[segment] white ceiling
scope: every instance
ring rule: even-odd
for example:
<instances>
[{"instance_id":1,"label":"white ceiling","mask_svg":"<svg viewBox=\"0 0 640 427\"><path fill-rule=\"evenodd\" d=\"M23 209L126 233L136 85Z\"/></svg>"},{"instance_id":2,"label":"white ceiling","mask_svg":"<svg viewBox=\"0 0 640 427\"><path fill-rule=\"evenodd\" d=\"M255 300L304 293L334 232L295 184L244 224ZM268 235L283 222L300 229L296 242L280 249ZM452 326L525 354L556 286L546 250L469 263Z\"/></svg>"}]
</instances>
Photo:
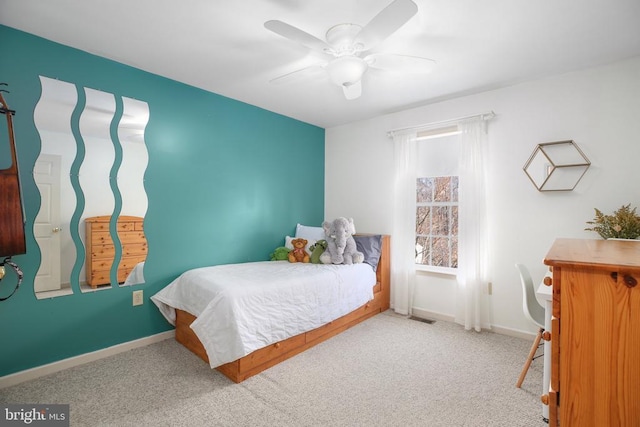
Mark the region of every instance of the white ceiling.
<instances>
[{"instance_id":1,"label":"white ceiling","mask_svg":"<svg viewBox=\"0 0 640 427\"><path fill-rule=\"evenodd\" d=\"M70 46L325 128L447 99L543 77L612 62L640 54L640 0L414 0L420 10L411 20L377 47L375 51L426 57L438 61L435 69L426 75L401 75L369 69L363 80L363 95L355 100L346 100L340 87L333 85L323 73L315 77L277 84L269 83L271 79L311 64L325 62L325 57L263 28L264 21L278 19L323 39L327 29L338 23L354 23L364 26L392 0L46 0L0 0L0 23Z\"/></svg>"}]
</instances>

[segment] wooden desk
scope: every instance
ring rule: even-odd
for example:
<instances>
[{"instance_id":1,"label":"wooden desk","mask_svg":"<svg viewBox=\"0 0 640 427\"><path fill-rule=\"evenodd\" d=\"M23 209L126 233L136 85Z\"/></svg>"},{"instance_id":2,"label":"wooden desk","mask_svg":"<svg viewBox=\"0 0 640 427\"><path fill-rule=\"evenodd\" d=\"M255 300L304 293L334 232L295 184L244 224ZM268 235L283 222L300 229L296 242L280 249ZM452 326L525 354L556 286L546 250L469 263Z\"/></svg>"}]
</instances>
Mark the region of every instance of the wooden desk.
<instances>
[{"instance_id":1,"label":"wooden desk","mask_svg":"<svg viewBox=\"0 0 640 427\"><path fill-rule=\"evenodd\" d=\"M640 426L640 284L640 242L569 239L556 239L543 262L553 268L553 290L551 330L551 372L549 400L550 425L567 427Z\"/></svg>"}]
</instances>

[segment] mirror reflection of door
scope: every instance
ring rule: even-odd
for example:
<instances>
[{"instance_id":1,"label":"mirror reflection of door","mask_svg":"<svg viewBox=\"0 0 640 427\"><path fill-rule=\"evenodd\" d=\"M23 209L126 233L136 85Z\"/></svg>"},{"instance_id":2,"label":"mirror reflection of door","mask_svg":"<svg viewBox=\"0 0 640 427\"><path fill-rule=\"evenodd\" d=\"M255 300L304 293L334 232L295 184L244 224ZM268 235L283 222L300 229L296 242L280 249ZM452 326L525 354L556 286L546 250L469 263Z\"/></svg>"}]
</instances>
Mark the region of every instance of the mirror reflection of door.
<instances>
[{"instance_id":1,"label":"mirror reflection of door","mask_svg":"<svg viewBox=\"0 0 640 427\"><path fill-rule=\"evenodd\" d=\"M41 153L33 171L43 202L33 229L42 253L42 261L37 275L35 292L38 298L47 298L67 293L72 293L73 289L88 290L107 289L120 282L129 285L143 283L142 267L146 251L146 240L134 259L138 262L127 270L128 277L122 277L123 271L118 271L117 279L92 287L88 285L86 268L81 266L79 260L87 258L85 229L89 218L106 216L113 225L107 234L108 243L113 243L113 234L120 232L111 218L114 212L119 213L118 225L123 217L136 216L141 225L147 208L147 199L142 180L149 160L144 139L144 130L149 117L148 105L144 102L122 97L122 116L117 124L117 139L112 141L110 129L118 99L112 94L81 87L77 88L73 84L41 76L42 94L34 112L34 120L42 141ZM47 176L51 156L57 156L60 162L58 225L50 208L50 180L57 181ZM84 109L73 116L80 93L84 95ZM126 255L128 249L118 246L117 250L123 253L115 261ZM59 267L60 279L56 280L54 264ZM72 130L73 119L79 134L75 136ZM55 242L56 238L60 241L58 250ZM135 260L130 258L126 261L130 264ZM136 275L132 273L137 265Z\"/></svg>"},{"instance_id":2,"label":"mirror reflection of door","mask_svg":"<svg viewBox=\"0 0 640 427\"><path fill-rule=\"evenodd\" d=\"M41 152L34 169L34 178L43 201L34 224L34 234L41 251L41 263L36 276L35 287L36 298L46 298L71 293L71 273L76 257L76 248L71 236L70 221L76 205L76 195L71 183L70 172L72 162L76 156L77 148L71 129L71 116L77 102L77 91L73 84L41 77L42 95L34 111L34 121L41 138ZM60 169L54 176L52 168ZM57 182L53 180L55 175L59 176ZM54 278L59 274L60 278Z\"/></svg>"},{"instance_id":3,"label":"mirror reflection of door","mask_svg":"<svg viewBox=\"0 0 640 427\"><path fill-rule=\"evenodd\" d=\"M34 282L35 293L38 298L45 298L72 293L69 282L61 282L61 239L62 229L60 221L60 187L61 179L60 175L61 161L61 156L55 155L41 154L34 168L34 178L41 195L41 205L34 224L34 234L39 246L41 254L41 263Z\"/></svg>"}]
</instances>

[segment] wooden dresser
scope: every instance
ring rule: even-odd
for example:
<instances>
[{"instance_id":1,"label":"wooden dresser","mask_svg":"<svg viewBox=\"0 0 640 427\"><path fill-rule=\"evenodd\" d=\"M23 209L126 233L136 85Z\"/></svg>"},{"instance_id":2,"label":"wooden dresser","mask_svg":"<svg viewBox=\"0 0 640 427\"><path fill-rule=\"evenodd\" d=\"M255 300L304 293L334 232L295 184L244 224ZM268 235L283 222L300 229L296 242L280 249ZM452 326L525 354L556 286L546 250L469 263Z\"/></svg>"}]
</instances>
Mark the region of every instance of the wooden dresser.
<instances>
[{"instance_id":1,"label":"wooden dresser","mask_svg":"<svg viewBox=\"0 0 640 427\"><path fill-rule=\"evenodd\" d=\"M109 231L109 223L112 216L98 216L85 219L86 227L86 283L95 289L98 285L110 284L110 272L115 256L115 247ZM147 253L147 244L143 229L143 218L131 216L119 216L117 224L117 231L122 247L122 254L117 273L117 279L119 283L124 282L128 275L137 264L145 260Z\"/></svg>"},{"instance_id":2,"label":"wooden dresser","mask_svg":"<svg viewBox=\"0 0 640 427\"><path fill-rule=\"evenodd\" d=\"M591 427L640 426L640 284L640 241L557 239L549 251L543 263L552 267L553 305L551 340L551 377L549 395L542 398L548 400L550 425L568 427Z\"/></svg>"}]
</instances>

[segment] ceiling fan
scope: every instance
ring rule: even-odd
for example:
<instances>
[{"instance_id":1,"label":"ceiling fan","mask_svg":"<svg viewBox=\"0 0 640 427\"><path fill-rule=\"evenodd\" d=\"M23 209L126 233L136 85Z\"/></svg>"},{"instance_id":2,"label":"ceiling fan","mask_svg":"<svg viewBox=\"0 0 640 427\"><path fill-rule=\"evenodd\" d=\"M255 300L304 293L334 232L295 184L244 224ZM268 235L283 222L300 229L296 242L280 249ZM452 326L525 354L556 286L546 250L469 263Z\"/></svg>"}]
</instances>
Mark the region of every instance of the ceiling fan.
<instances>
[{"instance_id":1,"label":"ceiling fan","mask_svg":"<svg viewBox=\"0 0 640 427\"><path fill-rule=\"evenodd\" d=\"M327 73L331 81L342 88L346 99L356 99L362 95L362 77L369 67L377 69L418 73L424 73L430 71L435 63L432 59L420 57L387 53L373 53L364 55L401 27L418 12L418 6L411 0L394 0L363 27L352 23L344 23L333 26L326 33L324 41L296 27L278 20L272 20L265 22L264 26L271 31L314 50L333 56L328 62L303 68L276 78L270 81L275 82L304 74L311 74L322 69Z\"/></svg>"}]
</instances>

